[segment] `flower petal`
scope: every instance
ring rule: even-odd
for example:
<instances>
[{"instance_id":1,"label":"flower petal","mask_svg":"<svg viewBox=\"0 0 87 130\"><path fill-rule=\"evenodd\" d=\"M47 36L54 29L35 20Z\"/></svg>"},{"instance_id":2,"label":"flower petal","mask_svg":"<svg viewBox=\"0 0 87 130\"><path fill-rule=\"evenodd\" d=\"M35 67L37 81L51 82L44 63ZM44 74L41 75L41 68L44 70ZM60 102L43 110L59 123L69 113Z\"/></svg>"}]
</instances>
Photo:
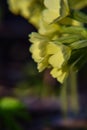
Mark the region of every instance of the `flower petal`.
<instances>
[{"instance_id":1,"label":"flower petal","mask_svg":"<svg viewBox=\"0 0 87 130\"><path fill-rule=\"evenodd\" d=\"M61 0L44 0L44 4L48 9L53 10L58 10L60 8L60 4Z\"/></svg>"},{"instance_id":2,"label":"flower petal","mask_svg":"<svg viewBox=\"0 0 87 130\"><path fill-rule=\"evenodd\" d=\"M51 10L45 9L43 12L43 17L44 21L48 23L52 23L54 20L60 16L60 13L57 12L57 10Z\"/></svg>"},{"instance_id":3,"label":"flower petal","mask_svg":"<svg viewBox=\"0 0 87 130\"><path fill-rule=\"evenodd\" d=\"M50 42L47 47L46 50L47 54L54 54L60 51L60 46L57 45L51 42Z\"/></svg>"},{"instance_id":4,"label":"flower petal","mask_svg":"<svg viewBox=\"0 0 87 130\"><path fill-rule=\"evenodd\" d=\"M50 64L54 67L61 68L64 63L65 60L62 52L60 51L55 54L51 56L50 56L49 60L49 64Z\"/></svg>"},{"instance_id":5,"label":"flower petal","mask_svg":"<svg viewBox=\"0 0 87 130\"><path fill-rule=\"evenodd\" d=\"M51 72L51 74L54 78L58 78L56 79L61 83L63 83L66 78L68 74L68 71L64 71L61 69L53 68Z\"/></svg>"}]
</instances>

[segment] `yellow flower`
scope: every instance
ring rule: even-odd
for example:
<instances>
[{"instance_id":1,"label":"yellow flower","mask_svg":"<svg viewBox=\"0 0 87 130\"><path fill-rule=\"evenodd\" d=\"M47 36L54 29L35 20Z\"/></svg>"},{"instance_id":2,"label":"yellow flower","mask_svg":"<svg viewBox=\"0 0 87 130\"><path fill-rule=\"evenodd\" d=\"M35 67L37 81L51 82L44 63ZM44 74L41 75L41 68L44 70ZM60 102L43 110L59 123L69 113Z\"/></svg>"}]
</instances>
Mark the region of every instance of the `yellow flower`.
<instances>
[{"instance_id":1,"label":"yellow flower","mask_svg":"<svg viewBox=\"0 0 87 130\"><path fill-rule=\"evenodd\" d=\"M60 0L44 0L44 3L47 9L46 9L43 11L44 19L46 22L50 23L55 19L60 16Z\"/></svg>"},{"instance_id":2,"label":"yellow flower","mask_svg":"<svg viewBox=\"0 0 87 130\"><path fill-rule=\"evenodd\" d=\"M59 31L60 33L60 28L59 24L54 23L52 24L48 24L42 19L44 18L41 18L39 23L39 27L38 32L43 35L45 35L49 37L54 37L52 36L57 35L58 36Z\"/></svg>"},{"instance_id":3,"label":"yellow flower","mask_svg":"<svg viewBox=\"0 0 87 130\"><path fill-rule=\"evenodd\" d=\"M39 25L39 21L41 16L41 13L44 7L43 2L43 0L9 0L7 1L8 3L9 9L15 14L17 14L23 16L25 18L32 24L36 27L40 26Z\"/></svg>"},{"instance_id":4,"label":"yellow flower","mask_svg":"<svg viewBox=\"0 0 87 130\"><path fill-rule=\"evenodd\" d=\"M66 63L67 63L67 62L71 55L71 49L70 48L66 46L61 44L59 45L53 44L55 43L50 43L47 47L47 54L49 54L50 55L49 62L51 65L51 66L55 67L60 68Z\"/></svg>"},{"instance_id":5,"label":"yellow flower","mask_svg":"<svg viewBox=\"0 0 87 130\"><path fill-rule=\"evenodd\" d=\"M49 40L49 39L37 33L33 33L28 36L30 36L30 40L32 44L33 43L30 48L30 52L32 53L32 58L33 58L35 62L37 62L39 72L43 71L47 66L48 68L48 55L46 55L46 48L48 44Z\"/></svg>"},{"instance_id":6,"label":"yellow flower","mask_svg":"<svg viewBox=\"0 0 87 130\"><path fill-rule=\"evenodd\" d=\"M68 74L69 68L64 70L65 67L60 69L56 68L53 68L50 73L53 77L57 79L60 83L63 83L66 78L67 78Z\"/></svg>"},{"instance_id":7,"label":"yellow flower","mask_svg":"<svg viewBox=\"0 0 87 130\"><path fill-rule=\"evenodd\" d=\"M8 0L8 4L10 9L13 13L18 14L20 13L21 14L25 17L29 17L30 14L29 9L29 8L31 4L32 0L28 1L30 0Z\"/></svg>"},{"instance_id":8,"label":"yellow flower","mask_svg":"<svg viewBox=\"0 0 87 130\"><path fill-rule=\"evenodd\" d=\"M55 43L50 43L47 47L47 54L50 55L48 61L52 68L53 68L51 72L51 74L55 79L56 77L58 81L62 83L64 81L68 74L68 69L64 69L67 68L64 66L67 66L67 63L71 55L71 49L70 48L66 46L61 44L59 45L53 44Z\"/></svg>"},{"instance_id":9,"label":"yellow flower","mask_svg":"<svg viewBox=\"0 0 87 130\"><path fill-rule=\"evenodd\" d=\"M55 21L56 20L61 19L65 17L69 14L69 8L67 0L44 0L44 4L47 9L46 8L43 12L43 17L44 21L48 22L46 23L51 23Z\"/></svg>"},{"instance_id":10,"label":"yellow flower","mask_svg":"<svg viewBox=\"0 0 87 130\"><path fill-rule=\"evenodd\" d=\"M33 0L32 5L31 3L31 8L29 8L29 11L31 15L30 15L29 19L28 19L30 23L31 23L37 28L39 28L39 22L42 15L42 12L44 8L43 0Z\"/></svg>"},{"instance_id":11,"label":"yellow flower","mask_svg":"<svg viewBox=\"0 0 87 130\"><path fill-rule=\"evenodd\" d=\"M36 63L37 61L37 67L39 71L40 72L44 70L46 68L50 67L52 69L51 73L53 77L57 78L58 81L62 83L67 75L67 71L64 70L65 66L67 66L67 63L71 55L71 50L70 48L66 46L61 43L59 44L55 44L52 40L45 36L41 35L38 33L31 33L33 34L29 35L30 37L30 41L33 43L30 48L30 52L32 53L32 58L33 58Z\"/></svg>"}]
</instances>

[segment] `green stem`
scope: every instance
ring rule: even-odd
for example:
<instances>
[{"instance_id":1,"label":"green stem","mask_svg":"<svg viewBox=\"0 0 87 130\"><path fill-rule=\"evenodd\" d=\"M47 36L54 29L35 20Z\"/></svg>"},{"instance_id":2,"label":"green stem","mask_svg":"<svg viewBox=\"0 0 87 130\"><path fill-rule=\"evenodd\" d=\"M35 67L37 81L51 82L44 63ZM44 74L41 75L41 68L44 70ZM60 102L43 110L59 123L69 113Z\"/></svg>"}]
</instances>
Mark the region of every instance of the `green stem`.
<instances>
[{"instance_id":1,"label":"green stem","mask_svg":"<svg viewBox=\"0 0 87 130\"><path fill-rule=\"evenodd\" d=\"M77 86L78 88L77 81L77 73L71 69L70 74L70 92L71 90L70 94L72 95L70 95L71 109L73 112L78 113L79 109L78 95Z\"/></svg>"},{"instance_id":2,"label":"green stem","mask_svg":"<svg viewBox=\"0 0 87 130\"><path fill-rule=\"evenodd\" d=\"M77 74L78 73L74 72L71 68L69 76L62 86L61 87L60 100L61 98L62 111L65 117L66 116L67 116L68 111L70 110L72 112L77 113L79 110L78 93L77 92Z\"/></svg>"},{"instance_id":3,"label":"green stem","mask_svg":"<svg viewBox=\"0 0 87 130\"><path fill-rule=\"evenodd\" d=\"M68 81L66 80L61 87L60 100L61 98L62 111L65 117L67 115L68 109L68 98L67 91Z\"/></svg>"}]
</instances>

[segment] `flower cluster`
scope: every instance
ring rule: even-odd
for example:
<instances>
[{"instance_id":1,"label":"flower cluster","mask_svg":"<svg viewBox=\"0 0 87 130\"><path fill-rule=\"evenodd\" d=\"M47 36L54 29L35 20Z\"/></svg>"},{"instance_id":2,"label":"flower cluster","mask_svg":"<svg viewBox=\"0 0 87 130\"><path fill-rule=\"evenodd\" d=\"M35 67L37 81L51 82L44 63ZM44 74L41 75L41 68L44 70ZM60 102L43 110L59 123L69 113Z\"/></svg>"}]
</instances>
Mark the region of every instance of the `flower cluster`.
<instances>
[{"instance_id":1,"label":"flower cluster","mask_svg":"<svg viewBox=\"0 0 87 130\"><path fill-rule=\"evenodd\" d=\"M55 78L62 84L67 77L71 68L75 71L77 71L87 60L85 59L87 55L87 31L85 27L84 28L84 23L87 23L87 15L80 11L83 8L87 5L87 0L80 1L78 0L28 0L8 0L10 10L17 14L21 14L23 17L27 18L29 22L33 24L37 29L37 32L33 32L29 35L29 39L32 44L30 48L30 52L32 53L32 57L37 64L37 67L39 71L40 72L47 68L50 68L50 74Z\"/></svg>"},{"instance_id":2,"label":"flower cluster","mask_svg":"<svg viewBox=\"0 0 87 130\"><path fill-rule=\"evenodd\" d=\"M57 44L55 44L54 40L53 40L50 38L46 36L44 36L38 33L34 33L30 34L30 41L33 43L31 47L30 46L30 51L32 54L32 56L35 61L36 63L37 61L38 66L38 70L41 72L42 71L46 68L51 68L51 72L52 76L58 79L58 81L62 82L65 78L68 73L67 62L69 59L71 55L71 48L65 45L64 45L60 42Z\"/></svg>"}]
</instances>

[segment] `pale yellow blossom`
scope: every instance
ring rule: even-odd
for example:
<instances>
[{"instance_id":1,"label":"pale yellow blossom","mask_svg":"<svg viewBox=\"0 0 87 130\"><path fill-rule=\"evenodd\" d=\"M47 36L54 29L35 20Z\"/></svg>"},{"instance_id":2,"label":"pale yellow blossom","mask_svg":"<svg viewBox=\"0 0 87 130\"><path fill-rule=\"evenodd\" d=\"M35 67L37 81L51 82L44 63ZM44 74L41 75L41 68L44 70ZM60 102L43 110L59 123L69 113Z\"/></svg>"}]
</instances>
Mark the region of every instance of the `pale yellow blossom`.
<instances>
[{"instance_id":1,"label":"pale yellow blossom","mask_svg":"<svg viewBox=\"0 0 87 130\"><path fill-rule=\"evenodd\" d=\"M61 83L63 83L68 74L68 69L65 69L67 66L68 61L71 55L71 49L70 48L66 46L61 44L62 45L58 45L51 43L47 46L47 54L51 55L50 56L48 61L52 68L51 74L54 78L58 78L56 79Z\"/></svg>"},{"instance_id":2,"label":"pale yellow blossom","mask_svg":"<svg viewBox=\"0 0 87 130\"><path fill-rule=\"evenodd\" d=\"M60 25L55 23L51 24L47 24L43 19L42 17L39 22L39 27L38 32L43 35L45 35L52 38L53 37L55 36L53 35L57 35L57 37L59 32L60 34Z\"/></svg>"},{"instance_id":3,"label":"pale yellow blossom","mask_svg":"<svg viewBox=\"0 0 87 130\"><path fill-rule=\"evenodd\" d=\"M30 48L30 52L32 53L32 57L37 64L37 67L39 71L40 72L49 67L52 69L51 73L53 77L58 78L56 79L60 82L63 82L67 74L66 70L65 72L64 70L63 72L64 66L67 66L68 61L71 55L71 50L70 48L66 46L61 43L56 44L53 42L54 41L50 39L45 36L41 35L37 33L32 33L30 36L30 40L32 43L31 47ZM56 70L58 71L55 71Z\"/></svg>"},{"instance_id":4,"label":"pale yellow blossom","mask_svg":"<svg viewBox=\"0 0 87 130\"><path fill-rule=\"evenodd\" d=\"M68 68L64 70L65 67L60 69L56 68L53 68L50 73L52 76L53 77L57 79L60 83L63 83L64 81L67 77L69 73L68 70L69 72L69 68Z\"/></svg>"},{"instance_id":5,"label":"pale yellow blossom","mask_svg":"<svg viewBox=\"0 0 87 130\"><path fill-rule=\"evenodd\" d=\"M70 48L66 46L61 44L59 45L52 43L50 43L47 47L47 54L50 54L49 63L54 67L60 68L65 64L66 64L71 55L71 49Z\"/></svg>"},{"instance_id":6,"label":"pale yellow blossom","mask_svg":"<svg viewBox=\"0 0 87 130\"><path fill-rule=\"evenodd\" d=\"M25 18L32 24L36 27L38 28L39 24L40 16L41 18L41 13L44 7L43 2L43 0L8 0L8 5L10 10L15 14L23 16Z\"/></svg>"},{"instance_id":7,"label":"pale yellow blossom","mask_svg":"<svg viewBox=\"0 0 87 130\"><path fill-rule=\"evenodd\" d=\"M44 0L44 4L46 8L43 12L43 16L44 22L45 20L48 24L53 22L58 19L61 19L65 17L69 14L69 8L68 1L66 0Z\"/></svg>"},{"instance_id":8,"label":"pale yellow blossom","mask_svg":"<svg viewBox=\"0 0 87 130\"><path fill-rule=\"evenodd\" d=\"M25 17L29 17L30 15L29 9L31 5L32 1L33 0L28 1L30 0L8 0L9 9L14 13L17 14L21 13L19 14L21 14Z\"/></svg>"},{"instance_id":9,"label":"pale yellow blossom","mask_svg":"<svg viewBox=\"0 0 87 130\"><path fill-rule=\"evenodd\" d=\"M37 61L37 66L39 67L37 67L40 73L42 71L47 67L48 67L48 55L46 53L46 48L49 42L49 39L37 33L32 33L30 36L29 34L31 43L33 43L30 48L30 52L32 53L32 58L33 58L36 63Z\"/></svg>"}]
</instances>

